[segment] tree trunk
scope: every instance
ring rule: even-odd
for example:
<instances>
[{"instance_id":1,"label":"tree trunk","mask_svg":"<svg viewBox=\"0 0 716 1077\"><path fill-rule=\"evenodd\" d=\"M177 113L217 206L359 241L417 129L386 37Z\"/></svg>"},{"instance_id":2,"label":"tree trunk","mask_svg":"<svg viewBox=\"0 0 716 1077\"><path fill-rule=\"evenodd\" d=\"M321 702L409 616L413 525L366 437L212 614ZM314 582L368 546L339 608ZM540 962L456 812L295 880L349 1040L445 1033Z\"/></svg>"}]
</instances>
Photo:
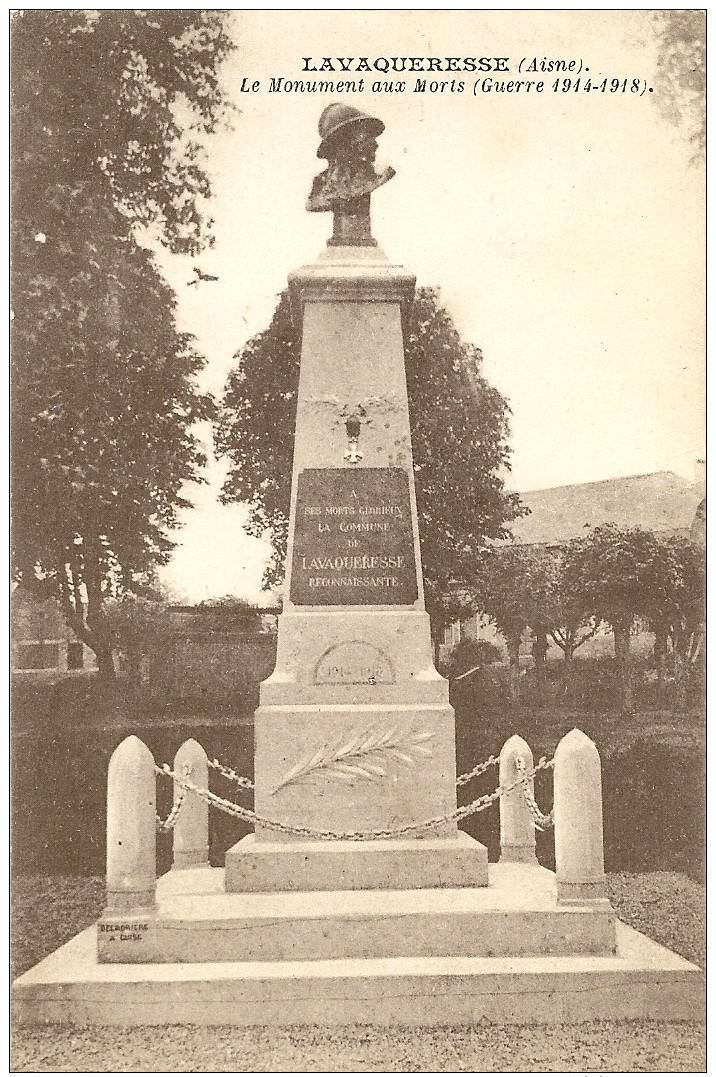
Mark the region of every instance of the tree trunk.
<instances>
[{"instance_id":1,"label":"tree trunk","mask_svg":"<svg viewBox=\"0 0 716 1077\"><path fill-rule=\"evenodd\" d=\"M60 556L57 562L57 573L60 605L67 624L79 640L92 650L97 659L99 677L108 681L114 680L115 672L111 648L103 645L96 629L88 624L82 599L78 565L76 559L72 565Z\"/></svg>"},{"instance_id":2,"label":"tree trunk","mask_svg":"<svg viewBox=\"0 0 716 1077\"><path fill-rule=\"evenodd\" d=\"M674 713L683 712L686 708L686 673L687 663L682 641L674 639L674 672L675 678L673 708Z\"/></svg>"},{"instance_id":3,"label":"tree trunk","mask_svg":"<svg viewBox=\"0 0 716 1077\"><path fill-rule=\"evenodd\" d=\"M91 635L89 643L97 658L99 678L110 683L115 680L115 669L111 644L103 609L102 582L102 569L100 564L101 544L96 535L85 535L83 548L84 556L84 582L87 593L87 612L85 620Z\"/></svg>"},{"instance_id":4,"label":"tree trunk","mask_svg":"<svg viewBox=\"0 0 716 1077\"><path fill-rule=\"evenodd\" d=\"M97 660L99 677L103 680L108 682L115 680L115 669L112 651L110 647L100 644L96 644L94 649Z\"/></svg>"},{"instance_id":5,"label":"tree trunk","mask_svg":"<svg viewBox=\"0 0 716 1077\"><path fill-rule=\"evenodd\" d=\"M560 649L563 653L563 660L561 674L561 684L560 689L562 697L565 698L568 694L571 686L572 670L572 661L575 648L574 643L574 634L567 629L563 630L553 630L549 632L549 636Z\"/></svg>"},{"instance_id":6,"label":"tree trunk","mask_svg":"<svg viewBox=\"0 0 716 1077\"><path fill-rule=\"evenodd\" d=\"M514 707L519 706L520 696L520 686L519 682L520 678L519 655L520 637L507 640L507 645L509 660L509 673L508 684L510 704Z\"/></svg>"},{"instance_id":7,"label":"tree trunk","mask_svg":"<svg viewBox=\"0 0 716 1077\"><path fill-rule=\"evenodd\" d=\"M567 700L570 696L572 688L573 678L573 666L574 644L572 638L568 637L564 641L562 645L563 654L562 673L562 683L561 688L563 700Z\"/></svg>"},{"instance_id":8,"label":"tree trunk","mask_svg":"<svg viewBox=\"0 0 716 1077\"><path fill-rule=\"evenodd\" d=\"M655 631L654 655L657 677L657 697L660 704L664 703L666 667L668 636L668 631L660 629Z\"/></svg>"},{"instance_id":9,"label":"tree trunk","mask_svg":"<svg viewBox=\"0 0 716 1077\"><path fill-rule=\"evenodd\" d=\"M532 652L535 663L535 679L538 699L541 704L546 703L546 656L548 648L546 632L540 631L536 631L533 645Z\"/></svg>"},{"instance_id":10,"label":"tree trunk","mask_svg":"<svg viewBox=\"0 0 716 1077\"><path fill-rule=\"evenodd\" d=\"M631 677L630 642L630 625L625 626L613 626L615 654L618 668L620 684L621 709L624 714L632 714L634 710L633 691Z\"/></svg>"}]
</instances>

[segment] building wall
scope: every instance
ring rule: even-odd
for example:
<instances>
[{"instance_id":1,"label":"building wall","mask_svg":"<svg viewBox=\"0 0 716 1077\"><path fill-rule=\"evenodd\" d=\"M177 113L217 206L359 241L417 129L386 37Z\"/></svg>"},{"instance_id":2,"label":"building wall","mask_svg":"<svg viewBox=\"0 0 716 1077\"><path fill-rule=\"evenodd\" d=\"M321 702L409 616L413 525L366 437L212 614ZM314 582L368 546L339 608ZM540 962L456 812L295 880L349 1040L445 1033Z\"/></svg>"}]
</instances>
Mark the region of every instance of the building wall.
<instances>
[{"instance_id":1,"label":"building wall","mask_svg":"<svg viewBox=\"0 0 716 1077\"><path fill-rule=\"evenodd\" d=\"M59 674L76 673L96 669L96 661L93 651L76 638L61 614L55 598L41 599L19 586L13 593L11 601L11 667L13 673L38 679Z\"/></svg>"},{"instance_id":2,"label":"building wall","mask_svg":"<svg viewBox=\"0 0 716 1077\"><path fill-rule=\"evenodd\" d=\"M258 684L272 672L275 660L276 640L276 610L248 611L240 607L220 606L216 607L171 607L167 621L141 657L137 670L128 655L114 654L118 671L139 676L145 689L158 704L188 699L210 702L257 700ZM67 625L54 598L41 599L19 586L12 595L12 672L25 679L39 680L96 671L95 654L77 639Z\"/></svg>"},{"instance_id":3,"label":"building wall","mask_svg":"<svg viewBox=\"0 0 716 1077\"><path fill-rule=\"evenodd\" d=\"M229 632L194 632L163 636L141 661L141 678L143 687L158 705L185 702L210 706L240 703L252 710L258 703L258 684L273 672L276 652L276 635L269 633L250 635Z\"/></svg>"}]
</instances>

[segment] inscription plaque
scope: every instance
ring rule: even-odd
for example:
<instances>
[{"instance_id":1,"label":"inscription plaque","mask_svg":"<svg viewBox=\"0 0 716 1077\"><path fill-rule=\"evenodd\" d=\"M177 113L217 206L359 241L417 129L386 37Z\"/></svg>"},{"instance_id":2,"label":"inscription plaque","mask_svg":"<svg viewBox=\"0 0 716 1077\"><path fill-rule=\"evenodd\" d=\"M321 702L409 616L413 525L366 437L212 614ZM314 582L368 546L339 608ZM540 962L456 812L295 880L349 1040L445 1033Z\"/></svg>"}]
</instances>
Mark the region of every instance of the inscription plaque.
<instances>
[{"instance_id":1,"label":"inscription plaque","mask_svg":"<svg viewBox=\"0 0 716 1077\"><path fill-rule=\"evenodd\" d=\"M401 468L362 468L358 470L340 469L304 469L298 476L290 598L296 605L411 605L418 597L408 476Z\"/></svg>"}]
</instances>

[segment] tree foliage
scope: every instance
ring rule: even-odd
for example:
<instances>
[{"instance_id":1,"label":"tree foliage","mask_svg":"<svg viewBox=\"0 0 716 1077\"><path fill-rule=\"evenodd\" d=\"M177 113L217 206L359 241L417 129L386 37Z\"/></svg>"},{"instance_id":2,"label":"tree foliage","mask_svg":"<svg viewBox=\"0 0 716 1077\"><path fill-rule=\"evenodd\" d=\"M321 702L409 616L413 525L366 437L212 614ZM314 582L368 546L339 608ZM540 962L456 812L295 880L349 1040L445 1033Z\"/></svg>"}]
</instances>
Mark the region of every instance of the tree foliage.
<instances>
[{"instance_id":1,"label":"tree foliage","mask_svg":"<svg viewBox=\"0 0 716 1077\"><path fill-rule=\"evenodd\" d=\"M264 585L275 586L283 579L286 549L300 360L300 343L292 317L289 294L283 291L268 328L250 339L235 357L239 362L228 377L225 392L213 429L216 453L227 458L231 465L220 496L223 504L244 503L250 511L245 530L254 537L270 536L272 545L272 556L264 576Z\"/></svg>"},{"instance_id":2,"label":"tree foliage","mask_svg":"<svg viewBox=\"0 0 716 1077\"><path fill-rule=\"evenodd\" d=\"M520 512L517 496L505 492L503 474L509 466L508 409L504 398L483 378L481 351L462 340L434 290L422 289L416 293L405 343L406 374L411 423L418 518L427 604L436 629L470 598L459 586L473 577L475 560L486 541L506 537L506 524ZM273 556L263 582L273 586L282 579L285 558L300 358L300 345L287 294L283 292L268 329L252 338L236 356L238 363L230 375L214 432L217 453L228 458L230 467L222 494L223 503L242 502L249 506L248 532L253 535L271 534Z\"/></svg>"},{"instance_id":3,"label":"tree foliage","mask_svg":"<svg viewBox=\"0 0 716 1077\"><path fill-rule=\"evenodd\" d=\"M601 620L592 610L585 606L581 592L572 590L563 551L547 549L537 546L498 546L491 549L482 560L476 574L474 588L476 608L488 616L505 640L513 669L512 694L515 699L520 642L528 628L535 636L533 651L540 687L543 692L542 674L549 636L563 652L568 667L575 651L596 633Z\"/></svg>"},{"instance_id":4,"label":"tree foliage","mask_svg":"<svg viewBox=\"0 0 716 1077\"><path fill-rule=\"evenodd\" d=\"M451 649L447 660L445 671L451 681L458 680L477 671L501 661L501 650L497 645L487 640L477 640L465 637Z\"/></svg>"},{"instance_id":5,"label":"tree foliage","mask_svg":"<svg viewBox=\"0 0 716 1077\"><path fill-rule=\"evenodd\" d=\"M195 252L212 239L204 205L210 186L200 164L199 140L224 118L225 107L216 68L230 46L220 14L191 11L34 11L15 16L12 25L12 306L12 444L13 556L15 574L27 585L55 593L72 628L97 654L102 671L111 672L111 635L102 610L106 595L137 587L172 548L167 532L176 525L184 484L199 477L204 458L191 426L212 414L211 400L197 390L196 376L203 363L189 336L176 331L174 297L139 238L138 228L179 253Z\"/></svg>"},{"instance_id":6,"label":"tree foliage","mask_svg":"<svg viewBox=\"0 0 716 1077\"><path fill-rule=\"evenodd\" d=\"M703 549L688 538L674 536L659 542L659 555L651 565L647 577L645 590L648 599L643 612L644 618L655 635L655 655L660 684L664 679L664 667L670 641L673 655L676 692L674 701L676 709L683 705L685 684L690 668L695 661L701 647L705 617L705 561Z\"/></svg>"},{"instance_id":7,"label":"tree foliage","mask_svg":"<svg viewBox=\"0 0 716 1077\"><path fill-rule=\"evenodd\" d=\"M504 477L510 462L508 408L505 399L482 375L482 353L475 345L462 341L446 309L440 304L436 290L420 289L413 306L405 348L408 395L410 408L416 492L426 600L435 634L440 634L457 606L469 609L467 598L476 563L485 544L508 537L508 524L523 513L518 496L505 490Z\"/></svg>"},{"instance_id":8,"label":"tree foliage","mask_svg":"<svg viewBox=\"0 0 716 1077\"><path fill-rule=\"evenodd\" d=\"M530 626L536 634L550 638L563 653L567 668L575 652L597 633L602 619L592 610L585 607L581 593L572 589L570 579L566 570L568 564L564 548L534 550L543 561L538 576L541 586L538 596L537 609Z\"/></svg>"},{"instance_id":9,"label":"tree foliage","mask_svg":"<svg viewBox=\"0 0 716 1077\"><path fill-rule=\"evenodd\" d=\"M202 166L202 138L228 117L228 106L218 80L219 66L231 46L222 13L191 10L29 10L13 17L11 35L13 75L11 88L13 169L13 216L17 234L27 225L42 230L46 193L61 188L93 192L95 202L119 209L127 221L154 227L160 239L177 252L194 253L205 247L210 231L204 208L210 185Z\"/></svg>"},{"instance_id":10,"label":"tree foliage","mask_svg":"<svg viewBox=\"0 0 716 1077\"><path fill-rule=\"evenodd\" d=\"M655 100L664 115L673 123L684 127L695 150L694 159L701 159L705 153L706 141L706 11L696 9L668 9L654 12L658 44L658 64L659 80Z\"/></svg>"},{"instance_id":11,"label":"tree foliage","mask_svg":"<svg viewBox=\"0 0 716 1077\"><path fill-rule=\"evenodd\" d=\"M119 595L106 600L103 611L113 650L122 652L131 678L136 686L141 676L141 661L152 645L156 646L161 636L166 633L171 623L170 613L167 605L158 593L148 589L147 593L138 595L130 591L125 591Z\"/></svg>"},{"instance_id":12,"label":"tree foliage","mask_svg":"<svg viewBox=\"0 0 716 1077\"><path fill-rule=\"evenodd\" d=\"M574 539L565 548L565 584L568 591L580 604L583 611L607 622L613 629L615 652L620 671L622 706L627 713L633 709L630 664L630 636L638 617L647 619L656 599L652 587L661 556L660 544L652 533L638 528L619 528L610 523L592 529L587 536Z\"/></svg>"},{"instance_id":13,"label":"tree foliage","mask_svg":"<svg viewBox=\"0 0 716 1077\"><path fill-rule=\"evenodd\" d=\"M519 654L520 642L528 627L541 636L551 630L554 620L556 581L555 565L550 555L534 547L508 545L491 549L480 563L474 582L477 604L480 610L496 627L506 642L511 669L510 692L512 703L518 701Z\"/></svg>"},{"instance_id":14,"label":"tree foliage","mask_svg":"<svg viewBox=\"0 0 716 1077\"><path fill-rule=\"evenodd\" d=\"M588 535L571 540L565 548L565 583L570 593L578 598L583 608L610 624L613 629L630 631L637 617L645 614L650 599L649 584L652 567L659 557L659 545L653 533L639 528L619 528L612 524L605 524L591 529Z\"/></svg>"},{"instance_id":15,"label":"tree foliage","mask_svg":"<svg viewBox=\"0 0 716 1077\"><path fill-rule=\"evenodd\" d=\"M535 634L533 653L539 682L548 636L564 651L566 676L574 652L596 633L604 621L612 628L621 678L622 703L627 710L632 706L630 674L630 636L637 623L647 625L656 635L655 652L661 681L669 640L673 651L678 705L683 699L683 689L688 670L699 651L704 617L705 565L703 550L688 538L676 535L662 540L649 531L603 525L555 550L525 546L497 546L482 557L473 582L474 607L490 619L506 641L511 667L510 685L512 701L518 700L519 646L529 628Z\"/></svg>"},{"instance_id":16,"label":"tree foliage","mask_svg":"<svg viewBox=\"0 0 716 1077\"><path fill-rule=\"evenodd\" d=\"M703 550L688 538L673 536L659 542L658 557L650 564L645 586L647 599L643 613L654 631L660 630L667 633L676 648L682 647L685 639L699 631L705 617L705 562Z\"/></svg>"}]
</instances>

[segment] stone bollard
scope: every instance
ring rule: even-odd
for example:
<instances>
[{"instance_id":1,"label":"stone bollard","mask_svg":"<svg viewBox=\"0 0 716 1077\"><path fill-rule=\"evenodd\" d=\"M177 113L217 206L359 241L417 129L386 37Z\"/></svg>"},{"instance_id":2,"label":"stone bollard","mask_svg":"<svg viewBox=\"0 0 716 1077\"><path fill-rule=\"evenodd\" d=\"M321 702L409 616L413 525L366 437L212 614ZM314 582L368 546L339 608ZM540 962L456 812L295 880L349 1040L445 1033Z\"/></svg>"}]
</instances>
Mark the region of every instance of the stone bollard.
<instances>
[{"instance_id":1,"label":"stone bollard","mask_svg":"<svg viewBox=\"0 0 716 1077\"><path fill-rule=\"evenodd\" d=\"M178 869L209 865L208 812L208 803L188 791L184 791L184 800L173 830L173 868ZM191 769L187 776L192 783L203 789L208 789L208 766L206 753L200 744L194 739L189 739L180 747L175 756L173 768L175 774L182 777L186 767ZM182 791L182 787L174 783L174 804Z\"/></svg>"},{"instance_id":2,"label":"stone bollard","mask_svg":"<svg viewBox=\"0 0 716 1077\"><path fill-rule=\"evenodd\" d=\"M129 736L118 745L110 760L108 771L107 802L107 912L151 909L155 906L156 877L156 782L153 756L145 744L135 736Z\"/></svg>"},{"instance_id":3,"label":"stone bollard","mask_svg":"<svg viewBox=\"0 0 716 1077\"><path fill-rule=\"evenodd\" d=\"M555 852L558 901L563 902L604 899L606 895L604 872L602 810L601 765L598 751L594 743L581 731L575 728L560 741L554 756L554 812Z\"/></svg>"},{"instance_id":4,"label":"stone bollard","mask_svg":"<svg viewBox=\"0 0 716 1077\"><path fill-rule=\"evenodd\" d=\"M500 796L500 863L522 863L533 864L537 863L535 851L535 831L533 819L525 800L521 788L518 786ZM529 772L533 767L533 754L525 740L517 735L513 735L505 743L500 753L499 762L499 785L509 784L519 777L515 761L520 758ZM529 785L533 790L533 780L529 779Z\"/></svg>"}]
</instances>

